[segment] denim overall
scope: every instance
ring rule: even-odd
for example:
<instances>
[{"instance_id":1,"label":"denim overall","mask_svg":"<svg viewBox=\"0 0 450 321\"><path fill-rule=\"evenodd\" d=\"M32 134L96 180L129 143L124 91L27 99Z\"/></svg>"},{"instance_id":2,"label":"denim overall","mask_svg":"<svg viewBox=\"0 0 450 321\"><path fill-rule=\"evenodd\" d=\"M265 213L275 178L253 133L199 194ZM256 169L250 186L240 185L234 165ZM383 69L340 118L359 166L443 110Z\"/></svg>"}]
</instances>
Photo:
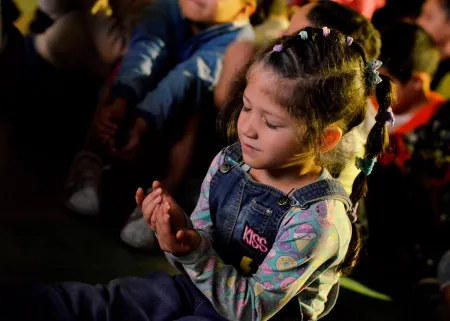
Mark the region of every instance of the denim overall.
<instances>
[{"instance_id":1,"label":"denim overall","mask_svg":"<svg viewBox=\"0 0 450 321\"><path fill-rule=\"evenodd\" d=\"M210 301L206 298L189 278L179 275L173 277L164 272L151 273L147 278L126 277L115 280L106 285L92 285L75 282L68 282L54 285L38 284L0 286L0 320L5 321L79 321L170 321L226 321L214 308ZM257 271L259 265L263 262L268 251L257 250L246 244L245 233L250 229L267 240L266 249L271 248L275 240L280 224L292 205L302 208L308 208L312 203L328 199L341 199L348 210L352 207L341 183L332 179L323 179L287 195L274 188L254 181L248 173L250 168L242 162L241 146L236 144L225 149L225 160L211 180L210 187L210 207L211 217L215 225L214 246L217 252L226 263L231 264L245 275L251 275ZM297 300L293 300L270 320L295 321L302 321L304 318ZM324 312L318 318L325 316L334 305L338 295L339 285L335 284L329 293Z\"/></svg>"},{"instance_id":2,"label":"denim overall","mask_svg":"<svg viewBox=\"0 0 450 321\"><path fill-rule=\"evenodd\" d=\"M210 207L211 217L215 227L214 247L226 264L231 264L245 275L255 274L259 265L263 263L268 251L262 251L260 247L249 244L247 236L249 230L256 232L257 236L264 237L267 241L266 248L270 250L274 242L283 219L292 206L308 209L312 203L330 199L338 199L343 202L347 210L351 210L351 203L343 187L339 181L332 179L324 179L297 190L288 195L270 186L259 183L252 179L248 173L250 169L242 160L242 155L240 144L235 144L225 149L225 160L211 180L210 187ZM274 319L287 320L304 320L297 300L293 300L285 309L276 315ZM339 287L337 283L331 290L323 312L318 318L324 317L334 307L338 293Z\"/></svg>"}]
</instances>

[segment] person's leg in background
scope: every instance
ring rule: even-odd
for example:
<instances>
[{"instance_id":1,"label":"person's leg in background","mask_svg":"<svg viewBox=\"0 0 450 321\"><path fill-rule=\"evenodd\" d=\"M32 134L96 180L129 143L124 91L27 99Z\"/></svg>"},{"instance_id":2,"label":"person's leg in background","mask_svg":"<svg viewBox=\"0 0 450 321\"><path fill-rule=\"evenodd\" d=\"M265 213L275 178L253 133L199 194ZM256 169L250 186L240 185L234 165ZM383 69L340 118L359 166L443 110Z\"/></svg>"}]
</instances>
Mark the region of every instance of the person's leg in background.
<instances>
[{"instance_id":1,"label":"person's leg in background","mask_svg":"<svg viewBox=\"0 0 450 321\"><path fill-rule=\"evenodd\" d=\"M185 127L184 133L172 146L169 151L167 174L161 181L162 185L166 188L171 195L177 195L180 185L185 178L192 159L198 135L198 130L201 117L200 112L190 117ZM154 249L157 245L157 240L145 221L142 215L142 210L137 206L130 216L127 223L121 231L121 239L127 244L135 248L142 249ZM149 156L154 157L154 155Z\"/></svg>"},{"instance_id":2,"label":"person's leg in background","mask_svg":"<svg viewBox=\"0 0 450 321\"><path fill-rule=\"evenodd\" d=\"M97 107L88 133L82 151L77 154L73 162L66 182L65 191L67 198L66 206L70 209L79 214L90 216L98 214L100 207L100 188L103 170L110 157L109 148L97 137L95 125L97 118L103 110L108 99L109 94L107 88L104 88L101 93Z\"/></svg>"},{"instance_id":3,"label":"person's leg in background","mask_svg":"<svg viewBox=\"0 0 450 321\"><path fill-rule=\"evenodd\" d=\"M135 22L134 16L138 10L149 1L143 0L138 5L132 1L127 1L131 5L113 6L113 16L110 17L102 14L94 15L87 11L71 13L60 18L55 25L62 21L60 26L53 26L44 35L39 36L42 42L41 52L48 52L47 56L57 64L76 66L81 61L84 65L80 66L91 73L105 76L109 75L128 46L128 35ZM83 151L77 155L71 167L66 186L68 197L67 205L71 210L84 215L98 215L100 206L100 192L101 178L104 166L110 156L109 150L97 137L94 126L98 115L106 110L103 108L109 105L109 95L105 86L103 95L99 102L93 124L87 136ZM48 39L56 40L74 25L76 30L85 30L79 33L79 42L70 40L67 44L55 42L53 46ZM108 112L112 113L117 120L125 118L126 107L117 105L115 100ZM71 54L72 46L85 42L78 55ZM63 53L60 57L55 56L52 52ZM84 9L90 7L86 5Z\"/></svg>"},{"instance_id":4,"label":"person's leg in background","mask_svg":"<svg viewBox=\"0 0 450 321\"><path fill-rule=\"evenodd\" d=\"M110 2L113 9L112 17L102 14L92 15L88 9L94 1L86 0L82 11L73 12L62 17L43 35L38 35L41 42L37 47L56 64L75 66L78 65L89 73L104 76L110 75L113 69L128 47L128 35L131 31L136 21L135 14L152 0L130 1L121 1L119 6L116 2ZM86 140L83 151L77 155L71 167L66 188L68 196L68 207L78 213L85 215L98 215L100 206L100 195L101 175L105 164L109 161L110 155L109 150L97 137L95 130L92 126ZM118 120L125 118L126 110L125 106L116 106L116 99L110 107L109 96L105 91L98 105L93 125L98 114L105 111L104 107L108 106L108 111ZM66 43L56 41L63 35L67 33L72 27L80 32L78 42L73 39ZM79 43L83 44L77 55L71 53ZM57 56L53 53L63 53ZM51 40L55 40L52 44Z\"/></svg>"},{"instance_id":5,"label":"person's leg in background","mask_svg":"<svg viewBox=\"0 0 450 321\"><path fill-rule=\"evenodd\" d=\"M74 282L68 282L51 285L40 284L0 286L0 320L5 321L67 321L71 320L110 321L122 320L145 321L187 320L191 316L190 320L226 321L217 312L191 281L181 276L172 277L162 271L150 275L146 278L140 278L130 277L113 280L107 285L92 285Z\"/></svg>"},{"instance_id":6,"label":"person's leg in background","mask_svg":"<svg viewBox=\"0 0 450 321\"><path fill-rule=\"evenodd\" d=\"M187 170L190 164L197 139L198 129L201 116L197 114L190 118L186 126L185 132L183 136L171 149L169 155L169 161L168 176L162 180L162 182L168 192L174 195L176 194L181 181L184 179Z\"/></svg>"}]
</instances>

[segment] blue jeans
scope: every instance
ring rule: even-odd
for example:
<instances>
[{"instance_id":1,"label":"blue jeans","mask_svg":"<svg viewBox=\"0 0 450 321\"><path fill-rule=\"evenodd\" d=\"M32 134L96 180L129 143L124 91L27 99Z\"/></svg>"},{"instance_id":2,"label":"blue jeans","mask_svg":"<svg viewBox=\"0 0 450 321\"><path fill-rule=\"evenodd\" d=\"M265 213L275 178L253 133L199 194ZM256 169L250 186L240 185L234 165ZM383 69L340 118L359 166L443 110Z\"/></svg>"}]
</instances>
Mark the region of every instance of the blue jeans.
<instances>
[{"instance_id":1,"label":"blue jeans","mask_svg":"<svg viewBox=\"0 0 450 321\"><path fill-rule=\"evenodd\" d=\"M114 280L105 286L98 285L94 286L86 284L71 282L52 285L35 284L23 286L14 286L10 285L0 287L0 320L5 321L76 321L170 321L225 321L191 281L181 275L172 277L163 272L157 272L144 279L131 277Z\"/></svg>"}]
</instances>

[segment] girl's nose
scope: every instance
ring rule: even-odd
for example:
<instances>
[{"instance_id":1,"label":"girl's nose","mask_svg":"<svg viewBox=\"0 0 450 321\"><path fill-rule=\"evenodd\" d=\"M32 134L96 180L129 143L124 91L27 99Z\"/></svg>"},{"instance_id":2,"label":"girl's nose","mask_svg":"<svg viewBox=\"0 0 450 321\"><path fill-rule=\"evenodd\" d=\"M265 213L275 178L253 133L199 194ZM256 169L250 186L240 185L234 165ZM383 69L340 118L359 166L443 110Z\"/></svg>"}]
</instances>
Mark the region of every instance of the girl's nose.
<instances>
[{"instance_id":1,"label":"girl's nose","mask_svg":"<svg viewBox=\"0 0 450 321\"><path fill-rule=\"evenodd\" d=\"M254 114L249 114L245 115L243 120L241 124L241 130L244 135L252 139L256 139L258 136L257 127L257 123Z\"/></svg>"}]
</instances>

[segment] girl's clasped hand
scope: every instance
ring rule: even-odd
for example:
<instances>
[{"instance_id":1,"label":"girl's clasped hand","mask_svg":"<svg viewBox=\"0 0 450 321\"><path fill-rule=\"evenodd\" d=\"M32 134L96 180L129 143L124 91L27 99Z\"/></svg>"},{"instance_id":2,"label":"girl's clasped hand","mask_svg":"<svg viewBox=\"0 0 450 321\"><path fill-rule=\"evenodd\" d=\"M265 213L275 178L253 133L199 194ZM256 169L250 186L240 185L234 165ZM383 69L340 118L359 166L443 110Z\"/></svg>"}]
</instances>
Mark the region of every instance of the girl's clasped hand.
<instances>
[{"instance_id":1,"label":"girl's clasped hand","mask_svg":"<svg viewBox=\"0 0 450 321\"><path fill-rule=\"evenodd\" d=\"M155 232L159 242L160 247L163 251L171 253L176 256L184 256L189 254L195 250L200 245L201 239L201 235L195 229L187 227L187 218L185 213L171 196L162 186L157 180L152 185L153 191L145 197L143 188L139 188L136 193L136 202L142 209L144 218L151 229Z\"/></svg>"}]
</instances>

